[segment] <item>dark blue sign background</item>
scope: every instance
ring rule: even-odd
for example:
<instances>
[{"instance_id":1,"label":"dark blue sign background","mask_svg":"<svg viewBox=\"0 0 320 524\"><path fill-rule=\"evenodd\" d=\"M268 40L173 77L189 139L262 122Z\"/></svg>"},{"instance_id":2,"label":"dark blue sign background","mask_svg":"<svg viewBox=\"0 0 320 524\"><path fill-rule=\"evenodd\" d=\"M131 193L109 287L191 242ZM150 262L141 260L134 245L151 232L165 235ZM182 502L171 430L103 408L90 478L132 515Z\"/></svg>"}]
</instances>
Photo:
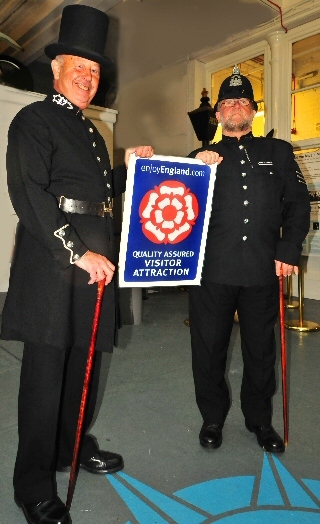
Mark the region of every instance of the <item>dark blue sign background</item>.
<instances>
[{"instance_id":1,"label":"dark blue sign background","mask_svg":"<svg viewBox=\"0 0 320 524\"><path fill-rule=\"evenodd\" d=\"M137 159L135 165L134 184L126 258L124 273L125 282L151 283L155 281L165 282L169 281L166 285L174 285L176 281L187 280L194 280L196 276L205 215L211 168L204 164L198 164L146 159ZM199 213L191 232L186 239L174 244L155 243L149 240L143 232L139 214L139 207L145 194L163 182L172 180L179 181L185 185L198 199ZM163 171L168 167L172 172L180 170L187 170L191 174L178 174L160 173L161 167ZM188 269L187 273L179 271L173 269L183 269ZM153 273L145 271L147 269L154 269ZM180 256L183 252L186 256ZM197 175L200 171L202 176Z\"/></svg>"}]
</instances>

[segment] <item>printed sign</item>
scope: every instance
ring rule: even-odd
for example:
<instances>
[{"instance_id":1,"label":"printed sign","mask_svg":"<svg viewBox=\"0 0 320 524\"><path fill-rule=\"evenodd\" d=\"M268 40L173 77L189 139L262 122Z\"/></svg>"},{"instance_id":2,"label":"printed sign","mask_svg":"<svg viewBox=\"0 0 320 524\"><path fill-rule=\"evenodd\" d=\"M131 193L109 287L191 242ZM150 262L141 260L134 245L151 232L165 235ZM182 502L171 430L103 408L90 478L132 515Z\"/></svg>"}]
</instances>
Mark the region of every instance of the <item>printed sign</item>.
<instances>
[{"instance_id":1,"label":"printed sign","mask_svg":"<svg viewBox=\"0 0 320 524\"><path fill-rule=\"evenodd\" d=\"M320 256L320 232L319 228L320 220L320 151L316 150L317 151L311 151L304 153L296 152L296 160L304 176L309 191L311 208L310 219L310 230L303 244L303 255L314 256Z\"/></svg>"},{"instance_id":2,"label":"printed sign","mask_svg":"<svg viewBox=\"0 0 320 524\"><path fill-rule=\"evenodd\" d=\"M178 157L154 156L150 159L137 158L132 154L129 163L122 228L119 263L119 287L144 287L200 284L206 239L214 188L216 165L209 166L198 160Z\"/></svg>"}]
</instances>

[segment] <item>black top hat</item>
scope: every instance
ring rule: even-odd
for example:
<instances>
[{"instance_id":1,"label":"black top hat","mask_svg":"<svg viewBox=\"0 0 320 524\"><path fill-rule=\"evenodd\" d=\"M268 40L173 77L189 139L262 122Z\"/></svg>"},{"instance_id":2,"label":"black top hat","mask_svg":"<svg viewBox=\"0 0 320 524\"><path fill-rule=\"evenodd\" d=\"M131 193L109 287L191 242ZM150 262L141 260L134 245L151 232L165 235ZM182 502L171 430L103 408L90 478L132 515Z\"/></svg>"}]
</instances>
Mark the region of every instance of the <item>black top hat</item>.
<instances>
[{"instance_id":1,"label":"black top hat","mask_svg":"<svg viewBox=\"0 0 320 524\"><path fill-rule=\"evenodd\" d=\"M58 43L50 44L44 48L47 56L53 59L60 54L65 54L79 56L93 61L98 63L103 67L107 67L112 64L112 60L102 55L106 44L109 22L109 18L106 14L99 10L85 5L68 5L63 9L60 27L59 38Z\"/></svg>"},{"instance_id":2,"label":"black top hat","mask_svg":"<svg viewBox=\"0 0 320 524\"><path fill-rule=\"evenodd\" d=\"M218 102L219 102L225 99L236 98L247 98L252 101L254 110L257 111L258 106L254 100L254 96L253 89L251 83L248 78L240 74L239 68L236 65L233 69L232 75L226 78L221 84L218 96Z\"/></svg>"}]
</instances>

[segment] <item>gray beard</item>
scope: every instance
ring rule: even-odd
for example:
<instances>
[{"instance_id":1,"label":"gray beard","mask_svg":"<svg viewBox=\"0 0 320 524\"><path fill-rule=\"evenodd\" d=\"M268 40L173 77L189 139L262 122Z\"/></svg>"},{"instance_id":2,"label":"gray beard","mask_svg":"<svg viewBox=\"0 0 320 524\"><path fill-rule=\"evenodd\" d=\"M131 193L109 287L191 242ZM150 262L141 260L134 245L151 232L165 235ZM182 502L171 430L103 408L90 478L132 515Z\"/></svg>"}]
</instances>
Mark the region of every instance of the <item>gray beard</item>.
<instances>
[{"instance_id":1,"label":"gray beard","mask_svg":"<svg viewBox=\"0 0 320 524\"><path fill-rule=\"evenodd\" d=\"M250 131L252 126L252 122L253 118L251 117L247 118L243 118L241 122L236 123L231 120L231 116L229 119L225 119L222 117L221 119L222 129L231 132L237 132Z\"/></svg>"}]
</instances>

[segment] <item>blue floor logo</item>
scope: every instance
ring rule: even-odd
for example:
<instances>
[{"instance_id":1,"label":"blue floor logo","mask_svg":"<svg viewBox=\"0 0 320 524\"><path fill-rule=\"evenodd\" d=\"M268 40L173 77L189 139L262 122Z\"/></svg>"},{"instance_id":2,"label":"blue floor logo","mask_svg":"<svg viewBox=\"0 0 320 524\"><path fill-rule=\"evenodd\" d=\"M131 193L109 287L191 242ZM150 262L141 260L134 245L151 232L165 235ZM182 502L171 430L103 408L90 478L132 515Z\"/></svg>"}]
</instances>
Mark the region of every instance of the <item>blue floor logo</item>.
<instances>
[{"instance_id":1,"label":"blue floor logo","mask_svg":"<svg viewBox=\"0 0 320 524\"><path fill-rule=\"evenodd\" d=\"M113 476L107 475L107 478L134 516L135 521L128 521L123 524L168 524L173 522L177 524L212 524L217 522L227 524L320 524L320 481L308 479L295 479L277 458L265 453L260 479L250 476L240 476L211 480L182 489L176 492L170 497L123 473L119 473ZM259 489L254 491L255 482L259 482ZM253 497L257 491L258 495Z\"/></svg>"}]
</instances>

